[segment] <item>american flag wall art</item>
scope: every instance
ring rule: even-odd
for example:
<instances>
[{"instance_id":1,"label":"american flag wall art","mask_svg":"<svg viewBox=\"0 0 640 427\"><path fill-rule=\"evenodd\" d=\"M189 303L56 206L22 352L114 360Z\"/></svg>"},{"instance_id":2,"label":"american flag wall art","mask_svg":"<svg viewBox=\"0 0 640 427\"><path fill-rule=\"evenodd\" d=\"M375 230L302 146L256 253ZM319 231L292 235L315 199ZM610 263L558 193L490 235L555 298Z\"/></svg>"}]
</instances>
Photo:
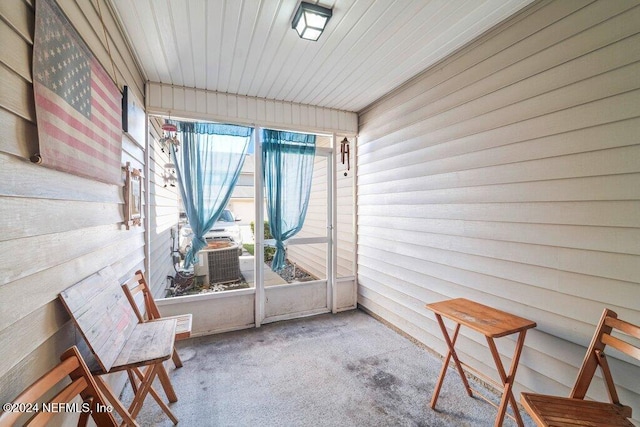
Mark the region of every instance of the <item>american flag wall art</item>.
<instances>
[{"instance_id":1,"label":"american flag wall art","mask_svg":"<svg viewBox=\"0 0 640 427\"><path fill-rule=\"evenodd\" d=\"M109 183L118 184L122 183L121 166L122 114L121 93L59 8L54 0L37 0L36 5L36 20L33 55L33 70L36 113L39 143L39 159L44 166Z\"/></svg>"}]
</instances>

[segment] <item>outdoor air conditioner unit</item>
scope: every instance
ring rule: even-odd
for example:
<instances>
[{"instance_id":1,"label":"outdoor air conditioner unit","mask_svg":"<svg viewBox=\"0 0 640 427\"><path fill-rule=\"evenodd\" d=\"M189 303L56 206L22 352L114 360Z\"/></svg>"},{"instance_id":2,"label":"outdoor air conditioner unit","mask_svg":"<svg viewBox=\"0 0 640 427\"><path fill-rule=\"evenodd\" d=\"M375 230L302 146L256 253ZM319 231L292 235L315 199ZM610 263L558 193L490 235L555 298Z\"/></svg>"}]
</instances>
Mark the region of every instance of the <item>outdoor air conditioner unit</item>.
<instances>
[{"instance_id":1,"label":"outdoor air conditioner unit","mask_svg":"<svg viewBox=\"0 0 640 427\"><path fill-rule=\"evenodd\" d=\"M205 276L205 283L211 284L235 282L241 280L241 274L239 265L238 244L234 244L228 247L213 249L203 249L198 254L198 261L194 267L194 272L196 276Z\"/></svg>"}]
</instances>

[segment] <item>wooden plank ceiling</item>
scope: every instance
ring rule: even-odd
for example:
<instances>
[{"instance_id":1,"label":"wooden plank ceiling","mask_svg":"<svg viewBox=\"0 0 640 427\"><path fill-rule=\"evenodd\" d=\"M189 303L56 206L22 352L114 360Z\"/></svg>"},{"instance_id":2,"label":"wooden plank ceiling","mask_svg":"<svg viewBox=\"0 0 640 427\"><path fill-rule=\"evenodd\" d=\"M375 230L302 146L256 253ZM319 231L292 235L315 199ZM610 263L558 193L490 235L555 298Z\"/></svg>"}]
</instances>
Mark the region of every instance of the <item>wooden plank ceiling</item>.
<instances>
[{"instance_id":1,"label":"wooden plank ceiling","mask_svg":"<svg viewBox=\"0 0 640 427\"><path fill-rule=\"evenodd\" d=\"M306 104L357 112L524 7L533 0L321 0L320 5L333 8L333 14L324 33L317 42L300 39L290 23L300 0L110 0L126 32L138 61L148 81L248 96Z\"/></svg>"}]
</instances>

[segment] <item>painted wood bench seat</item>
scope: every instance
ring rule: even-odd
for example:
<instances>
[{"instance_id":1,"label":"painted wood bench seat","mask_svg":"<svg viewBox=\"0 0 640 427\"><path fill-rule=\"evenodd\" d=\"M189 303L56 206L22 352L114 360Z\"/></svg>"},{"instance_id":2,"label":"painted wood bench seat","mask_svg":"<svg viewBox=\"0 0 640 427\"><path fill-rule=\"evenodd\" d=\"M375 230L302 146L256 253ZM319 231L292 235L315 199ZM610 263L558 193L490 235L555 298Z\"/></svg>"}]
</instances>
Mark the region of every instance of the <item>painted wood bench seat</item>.
<instances>
[{"instance_id":1,"label":"painted wood bench seat","mask_svg":"<svg viewBox=\"0 0 640 427\"><path fill-rule=\"evenodd\" d=\"M136 425L135 419L141 408L147 394L151 394L166 414L176 424L178 420L152 386L153 381L156 377L160 380L170 403L178 400L162 362L169 359L173 353L176 325L176 319L159 320L151 322L141 322L122 289L111 267L107 267L70 287L60 293L60 298L95 358L95 363L89 365L96 378L98 386L111 402L127 424ZM140 382L133 400L128 410L122 407L111 389L101 377L106 374L124 370L128 372L130 378L138 378Z\"/></svg>"}]
</instances>

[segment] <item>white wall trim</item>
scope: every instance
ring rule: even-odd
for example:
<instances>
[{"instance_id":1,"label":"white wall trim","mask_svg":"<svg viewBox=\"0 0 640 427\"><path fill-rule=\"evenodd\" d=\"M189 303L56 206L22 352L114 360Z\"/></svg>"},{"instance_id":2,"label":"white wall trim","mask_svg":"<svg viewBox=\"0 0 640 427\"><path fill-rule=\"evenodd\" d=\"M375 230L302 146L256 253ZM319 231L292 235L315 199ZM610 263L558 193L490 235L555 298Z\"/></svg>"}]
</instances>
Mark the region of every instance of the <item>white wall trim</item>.
<instances>
[{"instance_id":1,"label":"white wall trim","mask_svg":"<svg viewBox=\"0 0 640 427\"><path fill-rule=\"evenodd\" d=\"M171 85L154 82L147 82L149 95L146 99L146 109L148 114L170 115L175 118L179 117L256 126L267 128L285 128L294 131L324 133L331 133L335 132L353 137L358 131L358 113L296 103L237 95Z\"/></svg>"}]
</instances>

